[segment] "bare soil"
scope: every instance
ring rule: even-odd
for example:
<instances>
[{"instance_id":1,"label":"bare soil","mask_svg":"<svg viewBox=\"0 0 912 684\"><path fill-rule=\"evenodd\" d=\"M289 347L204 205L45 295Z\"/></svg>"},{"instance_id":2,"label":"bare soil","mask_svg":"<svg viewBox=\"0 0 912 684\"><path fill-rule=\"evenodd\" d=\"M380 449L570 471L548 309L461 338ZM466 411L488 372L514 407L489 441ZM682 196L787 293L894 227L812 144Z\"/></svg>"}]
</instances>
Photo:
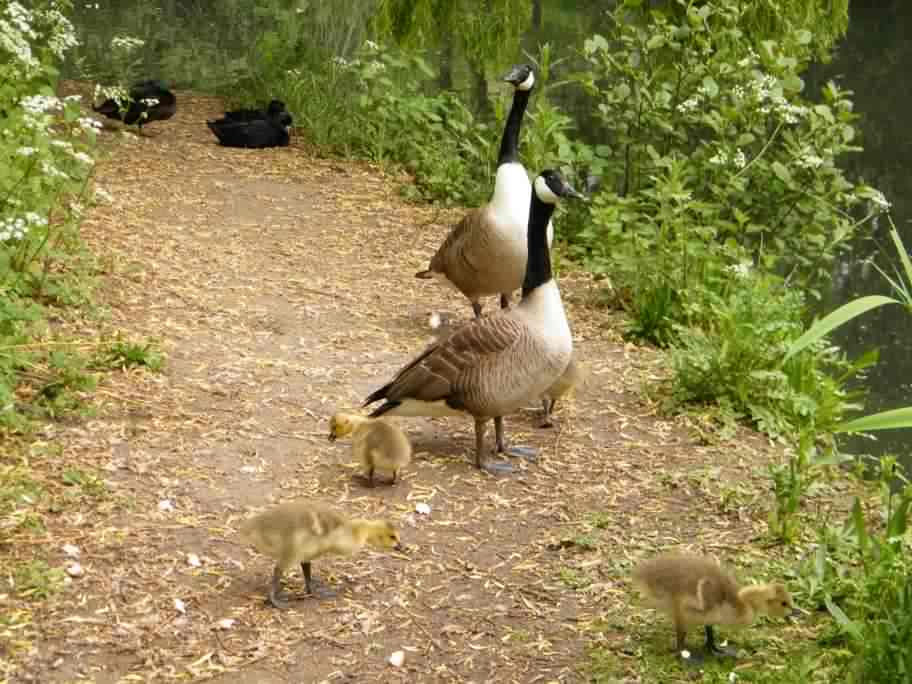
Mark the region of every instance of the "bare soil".
<instances>
[{"instance_id":1,"label":"bare soil","mask_svg":"<svg viewBox=\"0 0 912 684\"><path fill-rule=\"evenodd\" d=\"M406 205L395 190L401 181L369 165L316 158L301 140L284 149L248 151L219 147L203 122L222 111L219 100L183 94L175 119L150 125L146 135L105 131L112 155L98 165L95 181L114 201L88 210L82 231L102 270L97 296L104 312L81 321L80 335L154 341L167 357L163 373L135 369L105 376L86 419L49 424L38 441L60 445L57 460L34 465L48 470L78 467L103 474L107 494L46 516L47 534L18 536L5 548L21 558L43 558L56 567L65 565L64 543L77 544L84 573L44 603L3 595L5 603L32 616L6 653L19 668L9 681L55 682L202 681L267 684L282 682L585 682L588 649L594 644L616 651L620 670L634 672L638 611L628 605L626 574L633 561L655 549L684 546L726 558L743 556L763 514L738 488L755 479L771 456L757 437L740 430L729 441L707 440L699 419L662 416L645 390L667 375L661 354L622 343L616 317L595 306L599 285L583 273L563 272L560 281L579 356L592 370L589 382L557 409L555 429L540 429L537 404L505 421L512 441L541 448L542 460L507 477L492 477L471 467L472 421L403 419L417 455L397 486L368 489L355 480L349 442L328 443L328 417L338 409L351 409L433 338L427 314L438 310L456 320L469 319L470 305L453 292L414 278L459 213ZM286 587L299 598L283 613L263 603L273 565L237 540L238 521L266 505L297 498L330 502L353 516L386 517L400 525L407 554L364 552L351 559L323 558L314 563L315 574L339 592L335 599L306 599L300 573L287 576ZM394 669L386 658L404 649L404 666ZM671 640L670 630L657 624L654 638ZM431 506L430 516L415 512L420 501Z\"/></svg>"}]
</instances>

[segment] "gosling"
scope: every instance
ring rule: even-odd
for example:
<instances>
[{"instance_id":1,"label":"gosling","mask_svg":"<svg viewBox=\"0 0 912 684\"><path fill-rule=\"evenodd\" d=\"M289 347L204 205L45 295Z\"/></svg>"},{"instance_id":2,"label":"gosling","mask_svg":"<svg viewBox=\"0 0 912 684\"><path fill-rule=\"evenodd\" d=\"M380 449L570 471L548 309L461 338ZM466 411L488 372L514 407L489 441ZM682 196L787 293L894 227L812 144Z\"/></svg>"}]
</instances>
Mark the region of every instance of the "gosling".
<instances>
[{"instance_id":1,"label":"gosling","mask_svg":"<svg viewBox=\"0 0 912 684\"><path fill-rule=\"evenodd\" d=\"M329 440L334 441L351 433L353 440L353 453L364 469L364 476L369 487L374 487L374 476L377 471L391 474L392 478L389 484L395 484L402 468L410 462L412 454L412 448L408 438L399 427L386 421L355 414L338 413L331 418Z\"/></svg>"},{"instance_id":2,"label":"gosling","mask_svg":"<svg viewBox=\"0 0 912 684\"><path fill-rule=\"evenodd\" d=\"M242 524L239 531L242 538L262 553L277 560L267 601L277 609L287 609L289 604L281 590L281 580L286 571L300 563L304 576L307 595L316 596L314 589L318 582L311 574L311 560L326 554L350 556L368 544L378 548L402 550L399 533L391 523L383 520L349 519L344 515L322 505L299 501L282 504L255 516ZM333 596L332 592L324 591L323 596Z\"/></svg>"},{"instance_id":3,"label":"gosling","mask_svg":"<svg viewBox=\"0 0 912 684\"><path fill-rule=\"evenodd\" d=\"M585 369L576 359L574 355L561 377L557 379L542 397L542 404L544 416L540 428L552 428L554 424L551 417L556 401L575 389L585 378Z\"/></svg>"},{"instance_id":4,"label":"gosling","mask_svg":"<svg viewBox=\"0 0 912 684\"><path fill-rule=\"evenodd\" d=\"M740 627L749 626L760 614L779 618L796 615L792 597L782 584L762 584L740 587L734 578L713 559L700 556L666 554L644 562L634 569L632 579L633 587L645 596L647 604L667 614L674 622L676 633L676 645L678 652L684 650L687 629L704 624L706 637L705 650L708 655L736 655L733 651L716 646L713 624Z\"/></svg>"}]
</instances>

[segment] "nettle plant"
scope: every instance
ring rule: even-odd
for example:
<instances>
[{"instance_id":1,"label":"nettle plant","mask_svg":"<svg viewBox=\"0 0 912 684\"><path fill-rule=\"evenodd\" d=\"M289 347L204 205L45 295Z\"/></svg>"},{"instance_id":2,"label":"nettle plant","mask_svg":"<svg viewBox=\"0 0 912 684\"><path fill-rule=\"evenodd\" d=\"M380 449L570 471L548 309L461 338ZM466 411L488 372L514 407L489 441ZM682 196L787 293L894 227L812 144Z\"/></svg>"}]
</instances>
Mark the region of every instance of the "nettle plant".
<instances>
[{"instance_id":1,"label":"nettle plant","mask_svg":"<svg viewBox=\"0 0 912 684\"><path fill-rule=\"evenodd\" d=\"M708 312L700 308L701 290L726 281L726 267L748 261L763 272L782 274L809 292L828 275L828 264L865 222L887 205L876 190L850 183L835 163L839 156L855 150L855 117L849 96L830 82L822 92L823 102L814 105L803 97L800 72L810 58L811 34L799 29L753 46L743 27L746 20L738 3L711 0L698 4L682 2L680 13L632 13L622 6L615 12L612 33L586 40L584 53L590 68L581 81L594 98L611 147L599 147L605 190L595 199L590 222L571 235L577 254L595 271L611 274L618 298L641 323L640 335L660 343L674 339L673 322L699 325ZM863 204L872 208L860 221L855 214Z\"/></svg>"},{"instance_id":2,"label":"nettle plant","mask_svg":"<svg viewBox=\"0 0 912 684\"><path fill-rule=\"evenodd\" d=\"M18 369L31 362L27 344L31 323L42 317L36 299L66 298L65 288L58 287L62 269L52 268L54 255L70 252L78 241L73 235L85 200L86 184L94 161L90 154L98 122L82 115L77 97L60 99L54 95L57 76L55 64L75 42L72 26L63 14L65 3L47 1L32 11L13 1L0 12L0 425L11 423L13 415L13 390Z\"/></svg>"}]
</instances>

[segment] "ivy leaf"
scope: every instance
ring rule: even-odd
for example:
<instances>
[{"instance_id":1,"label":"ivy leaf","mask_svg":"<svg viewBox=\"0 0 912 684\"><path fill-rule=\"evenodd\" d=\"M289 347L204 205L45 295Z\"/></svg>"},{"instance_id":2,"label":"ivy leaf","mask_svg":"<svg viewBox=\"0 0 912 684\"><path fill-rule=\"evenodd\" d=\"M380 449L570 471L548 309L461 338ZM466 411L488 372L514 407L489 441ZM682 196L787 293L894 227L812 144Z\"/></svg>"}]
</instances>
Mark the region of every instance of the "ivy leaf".
<instances>
[{"instance_id":1,"label":"ivy leaf","mask_svg":"<svg viewBox=\"0 0 912 684\"><path fill-rule=\"evenodd\" d=\"M792 184L792 178L790 173L786 167L779 161L772 161L771 167L774 173L784 184Z\"/></svg>"}]
</instances>

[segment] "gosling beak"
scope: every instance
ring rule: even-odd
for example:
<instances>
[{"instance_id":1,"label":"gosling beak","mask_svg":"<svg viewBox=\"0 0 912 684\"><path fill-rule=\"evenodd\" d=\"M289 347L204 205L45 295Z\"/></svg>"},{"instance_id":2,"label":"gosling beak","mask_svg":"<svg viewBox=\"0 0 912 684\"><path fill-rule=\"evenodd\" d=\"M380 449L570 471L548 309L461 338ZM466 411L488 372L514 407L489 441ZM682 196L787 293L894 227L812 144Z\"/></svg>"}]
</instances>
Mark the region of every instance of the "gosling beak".
<instances>
[{"instance_id":1,"label":"gosling beak","mask_svg":"<svg viewBox=\"0 0 912 684\"><path fill-rule=\"evenodd\" d=\"M787 617L793 620L799 619L804 616L804 611L796 607L791 610Z\"/></svg>"},{"instance_id":2,"label":"gosling beak","mask_svg":"<svg viewBox=\"0 0 912 684\"><path fill-rule=\"evenodd\" d=\"M395 551L399 552L403 552L405 551L405 547L403 546L401 542L397 542L397 544L393 547Z\"/></svg>"}]
</instances>

